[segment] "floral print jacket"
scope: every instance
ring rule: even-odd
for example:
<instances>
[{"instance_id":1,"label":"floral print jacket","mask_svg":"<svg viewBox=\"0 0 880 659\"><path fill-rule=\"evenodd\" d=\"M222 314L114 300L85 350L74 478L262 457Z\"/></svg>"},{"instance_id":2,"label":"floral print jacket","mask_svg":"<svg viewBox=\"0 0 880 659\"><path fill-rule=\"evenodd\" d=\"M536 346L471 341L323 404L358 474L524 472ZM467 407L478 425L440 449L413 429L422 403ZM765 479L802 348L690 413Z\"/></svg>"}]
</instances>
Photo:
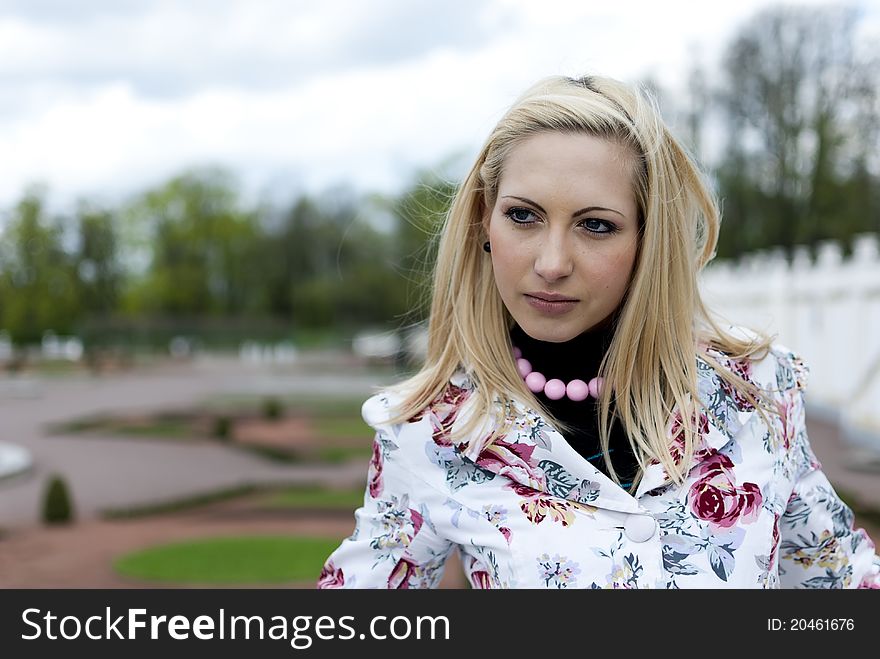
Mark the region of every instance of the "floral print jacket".
<instances>
[{"instance_id":1,"label":"floral print jacket","mask_svg":"<svg viewBox=\"0 0 880 659\"><path fill-rule=\"evenodd\" d=\"M767 425L753 407L733 392L704 360L697 358L700 398L715 418L702 414L699 427L701 442L684 486L673 485L660 464L650 464L634 495L627 492L578 454L538 412L516 401L497 409L513 418L513 430L475 455L451 442L449 429L464 420L475 385L463 370L455 374L443 395L424 411L400 426L385 423L395 402L382 392L364 402L362 416L376 431L363 506L355 511L355 531L326 560L318 588L436 588L450 552L458 550L470 584L476 588L823 588L880 587L880 562L865 531L853 528L853 514L834 492L811 450L805 428L804 393L809 371L799 356L777 343L764 359L735 361L709 347L705 350L729 369L765 388L774 387L779 416L770 416L781 432L782 442L772 443ZM679 457L683 438L681 416L674 411L668 426L670 448Z\"/></svg>"}]
</instances>

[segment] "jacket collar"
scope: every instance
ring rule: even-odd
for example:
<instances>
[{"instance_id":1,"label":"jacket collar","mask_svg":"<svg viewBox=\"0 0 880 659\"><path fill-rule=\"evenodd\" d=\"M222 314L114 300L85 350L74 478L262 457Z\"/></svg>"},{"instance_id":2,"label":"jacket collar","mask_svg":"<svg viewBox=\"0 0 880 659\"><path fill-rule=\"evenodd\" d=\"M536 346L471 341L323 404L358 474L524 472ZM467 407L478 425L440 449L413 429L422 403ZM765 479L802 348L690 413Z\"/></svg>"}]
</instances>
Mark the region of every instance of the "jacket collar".
<instances>
[{"instance_id":1,"label":"jacket collar","mask_svg":"<svg viewBox=\"0 0 880 659\"><path fill-rule=\"evenodd\" d=\"M492 416L477 431L481 438L488 434L492 424L503 423L505 418L510 419L510 430L486 448L464 452L465 456L482 469L511 481L511 487L521 487L524 494L551 494L574 502L621 512L638 512L642 509L638 501L644 494L672 483L661 463L649 464L634 495L627 492L577 452L554 426L538 411L517 398L505 404L497 396ZM754 413L754 409L747 409L722 387L722 382L708 363L697 357L699 399L703 405L699 427L699 444L696 451L697 463L709 453L719 450L736 435ZM465 371L458 371L449 381L465 393L452 425L453 430L468 420L474 397L470 396L475 387L473 380ZM676 404L666 427L667 444L674 456L682 446L681 417ZM722 353L711 354L726 367L728 363ZM712 409L714 418L706 415L705 409Z\"/></svg>"}]
</instances>

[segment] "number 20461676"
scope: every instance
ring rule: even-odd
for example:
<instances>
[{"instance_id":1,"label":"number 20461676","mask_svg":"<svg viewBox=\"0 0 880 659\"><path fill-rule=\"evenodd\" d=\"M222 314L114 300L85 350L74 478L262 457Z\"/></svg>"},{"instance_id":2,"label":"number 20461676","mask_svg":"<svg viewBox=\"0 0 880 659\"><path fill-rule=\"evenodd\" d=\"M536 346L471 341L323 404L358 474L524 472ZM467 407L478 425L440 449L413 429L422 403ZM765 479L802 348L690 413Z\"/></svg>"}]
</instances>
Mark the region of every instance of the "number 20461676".
<instances>
[{"instance_id":1,"label":"number 20461676","mask_svg":"<svg viewBox=\"0 0 880 659\"><path fill-rule=\"evenodd\" d=\"M767 623L767 629L770 631L852 631L855 627L853 618L790 618L786 619L774 618L768 618Z\"/></svg>"}]
</instances>

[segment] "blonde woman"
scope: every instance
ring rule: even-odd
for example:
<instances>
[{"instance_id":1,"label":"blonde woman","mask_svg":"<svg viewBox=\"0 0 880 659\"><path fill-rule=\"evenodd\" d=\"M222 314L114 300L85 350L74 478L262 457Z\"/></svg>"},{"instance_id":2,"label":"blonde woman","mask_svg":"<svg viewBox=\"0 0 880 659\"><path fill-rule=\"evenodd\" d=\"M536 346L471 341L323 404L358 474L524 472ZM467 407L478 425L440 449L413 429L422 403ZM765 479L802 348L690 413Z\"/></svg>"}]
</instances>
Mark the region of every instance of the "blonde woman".
<instances>
[{"instance_id":1,"label":"blonde woman","mask_svg":"<svg viewBox=\"0 0 880 659\"><path fill-rule=\"evenodd\" d=\"M672 136L648 97L612 79L551 77L537 83L518 99L493 130L454 199L441 233L433 282L427 359L418 374L364 402L363 417L376 431L364 503L356 512L356 529L327 560L317 586L324 588L424 588L437 586L450 552L458 550L470 585L476 588L668 588L867 587L880 585L880 565L871 542L833 490L812 453L805 430L804 391L809 371L798 355L769 338L743 328L719 325L700 298L697 275L714 254L720 222L717 206L694 162Z\"/></svg>"}]
</instances>

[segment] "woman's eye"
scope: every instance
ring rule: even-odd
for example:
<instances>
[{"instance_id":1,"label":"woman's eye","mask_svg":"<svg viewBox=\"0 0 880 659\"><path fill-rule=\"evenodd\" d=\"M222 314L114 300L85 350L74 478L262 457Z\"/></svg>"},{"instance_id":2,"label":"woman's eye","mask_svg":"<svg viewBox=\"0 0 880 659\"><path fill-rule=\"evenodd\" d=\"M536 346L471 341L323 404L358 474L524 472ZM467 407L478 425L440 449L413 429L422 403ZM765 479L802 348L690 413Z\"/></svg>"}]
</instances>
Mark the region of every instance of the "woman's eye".
<instances>
[{"instance_id":1,"label":"woman's eye","mask_svg":"<svg viewBox=\"0 0 880 659\"><path fill-rule=\"evenodd\" d=\"M531 211L525 208L512 208L507 211L504 214L514 222L523 224L531 221L530 217L534 215Z\"/></svg>"},{"instance_id":2,"label":"woman's eye","mask_svg":"<svg viewBox=\"0 0 880 659\"><path fill-rule=\"evenodd\" d=\"M616 226L604 220L592 219L588 219L583 222L583 225L590 231L594 233L613 233L617 230Z\"/></svg>"}]
</instances>

